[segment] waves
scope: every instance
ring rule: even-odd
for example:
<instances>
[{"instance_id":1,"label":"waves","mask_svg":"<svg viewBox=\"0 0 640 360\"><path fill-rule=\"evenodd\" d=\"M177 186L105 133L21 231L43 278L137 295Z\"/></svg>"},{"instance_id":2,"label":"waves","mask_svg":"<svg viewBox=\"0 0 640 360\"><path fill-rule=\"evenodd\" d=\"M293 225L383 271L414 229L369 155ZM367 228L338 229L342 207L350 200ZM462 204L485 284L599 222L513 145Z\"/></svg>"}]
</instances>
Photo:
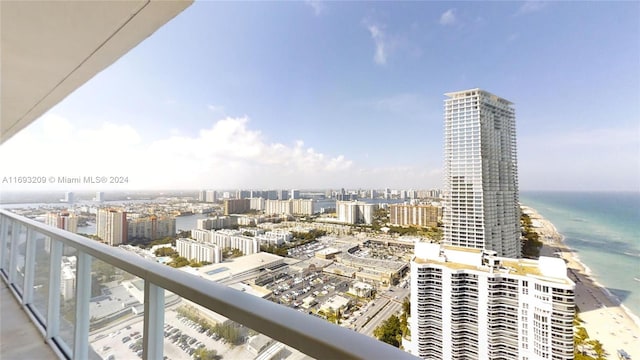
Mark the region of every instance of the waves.
<instances>
[{"instance_id":1,"label":"waves","mask_svg":"<svg viewBox=\"0 0 640 360\"><path fill-rule=\"evenodd\" d=\"M633 313L640 314L640 286L635 278L640 276L640 193L592 193L570 192L541 192L529 193L525 192L521 194L522 203L535 209L543 216L553 223L561 234L565 236L565 243L574 250L582 263L588 267L594 278L622 301Z\"/></svg>"}]
</instances>

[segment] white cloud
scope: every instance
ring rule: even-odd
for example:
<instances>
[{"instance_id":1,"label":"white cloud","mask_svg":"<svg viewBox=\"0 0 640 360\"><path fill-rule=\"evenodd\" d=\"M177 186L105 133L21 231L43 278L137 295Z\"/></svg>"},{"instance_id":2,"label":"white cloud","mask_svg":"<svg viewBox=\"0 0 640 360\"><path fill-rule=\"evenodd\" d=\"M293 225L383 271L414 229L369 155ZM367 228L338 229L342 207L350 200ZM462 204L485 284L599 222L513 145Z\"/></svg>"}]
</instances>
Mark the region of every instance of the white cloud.
<instances>
[{"instance_id":1,"label":"white cloud","mask_svg":"<svg viewBox=\"0 0 640 360\"><path fill-rule=\"evenodd\" d=\"M367 28L373 40L375 45L374 62L377 64L382 65L386 64L388 47L385 40L385 36L384 32L380 26L376 25L368 25Z\"/></svg>"},{"instance_id":2,"label":"white cloud","mask_svg":"<svg viewBox=\"0 0 640 360\"><path fill-rule=\"evenodd\" d=\"M439 24L443 25L454 25L457 21L456 15L455 13L455 9L451 8L453 9L449 9L440 16Z\"/></svg>"},{"instance_id":3,"label":"white cloud","mask_svg":"<svg viewBox=\"0 0 640 360\"><path fill-rule=\"evenodd\" d=\"M516 15L526 14L531 13L537 12L545 8L548 4L547 2L539 1L525 1L519 8L516 13Z\"/></svg>"},{"instance_id":4,"label":"white cloud","mask_svg":"<svg viewBox=\"0 0 640 360\"><path fill-rule=\"evenodd\" d=\"M349 179L347 174L353 167L353 162L342 155L332 156L315 150L299 141L291 145L268 141L261 132L250 128L248 118L226 118L216 122L210 128L202 129L196 136L173 135L168 138L144 142L140 133L128 125L105 123L95 128L76 128L68 119L48 113L39 121L15 136L0 147L0 178L6 176L129 176L129 185L115 186L116 189L155 189L166 188L233 187L320 186L329 179ZM66 189L67 185L56 184L31 190ZM96 188L84 186L77 190Z\"/></svg>"},{"instance_id":5,"label":"white cloud","mask_svg":"<svg viewBox=\"0 0 640 360\"><path fill-rule=\"evenodd\" d=\"M219 105L208 104L207 107L212 112L220 114L224 112L224 107Z\"/></svg>"},{"instance_id":6,"label":"white cloud","mask_svg":"<svg viewBox=\"0 0 640 360\"><path fill-rule=\"evenodd\" d=\"M306 0L305 3L310 6L313 10L315 15L319 16L323 14L325 10L325 5L323 2L316 0Z\"/></svg>"}]
</instances>

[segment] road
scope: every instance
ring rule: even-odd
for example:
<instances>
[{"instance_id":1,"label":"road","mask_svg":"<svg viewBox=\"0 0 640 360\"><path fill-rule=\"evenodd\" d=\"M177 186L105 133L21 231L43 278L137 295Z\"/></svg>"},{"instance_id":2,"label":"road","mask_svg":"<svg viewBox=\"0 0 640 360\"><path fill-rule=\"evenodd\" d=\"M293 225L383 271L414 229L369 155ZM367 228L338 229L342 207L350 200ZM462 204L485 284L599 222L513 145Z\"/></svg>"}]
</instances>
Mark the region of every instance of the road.
<instances>
[{"instance_id":1,"label":"road","mask_svg":"<svg viewBox=\"0 0 640 360\"><path fill-rule=\"evenodd\" d=\"M404 298L409 295L411 289L398 287L391 287L389 290L379 293L379 296L373 301L374 305L369 305L366 309L354 322L350 327L361 333L374 338L373 332L380 324L394 314L399 315L402 310L402 303Z\"/></svg>"},{"instance_id":2,"label":"road","mask_svg":"<svg viewBox=\"0 0 640 360\"><path fill-rule=\"evenodd\" d=\"M372 337L374 337L373 333L376 328L384 321L394 314L398 314L401 310L401 304L391 301L385 305L377 315L373 318L368 323L358 330L359 333Z\"/></svg>"}]
</instances>

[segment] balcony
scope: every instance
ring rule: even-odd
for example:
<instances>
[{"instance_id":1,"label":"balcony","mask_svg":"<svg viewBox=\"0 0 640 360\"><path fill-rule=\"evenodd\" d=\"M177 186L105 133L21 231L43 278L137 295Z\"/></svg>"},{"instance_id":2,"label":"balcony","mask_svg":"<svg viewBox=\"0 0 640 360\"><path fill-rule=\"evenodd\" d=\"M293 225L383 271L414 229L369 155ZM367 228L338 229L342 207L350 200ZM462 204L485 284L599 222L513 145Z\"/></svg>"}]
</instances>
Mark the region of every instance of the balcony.
<instances>
[{"instance_id":1,"label":"balcony","mask_svg":"<svg viewBox=\"0 0 640 360\"><path fill-rule=\"evenodd\" d=\"M6 355L7 341L26 339L26 343L34 345L32 358L92 359L103 358L134 358L138 356L144 359L193 358L187 350L176 356L169 344L169 338L180 331L168 329L179 328L195 333L186 349L204 336L203 326L185 318L184 309L201 309L201 313L228 319L229 326L243 333L239 341L262 335L274 343L265 351L267 344L251 357L269 358L266 353L270 348L275 354L284 348L291 349L284 353L293 358L348 359L409 359L413 356L396 348L350 330L263 299L139 257L135 255L59 229L54 228L0 209L0 276L8 288L2 291L3 332L3 359ZM33 330L42 337L47 346L35 347L39 342L21 335ZM6 339L8 322L5 316L8 312L18 328L10 330L16 334ZM13 307L22 309L32 323L22 322ZM247 358L247 353L238 352L227 354L223 358ZM203 348L218 339L198 341ZM118 306L114 307L108 302L117 299ZM103 345L104 340L116 345Z\"/></svg>"}]
</instances>

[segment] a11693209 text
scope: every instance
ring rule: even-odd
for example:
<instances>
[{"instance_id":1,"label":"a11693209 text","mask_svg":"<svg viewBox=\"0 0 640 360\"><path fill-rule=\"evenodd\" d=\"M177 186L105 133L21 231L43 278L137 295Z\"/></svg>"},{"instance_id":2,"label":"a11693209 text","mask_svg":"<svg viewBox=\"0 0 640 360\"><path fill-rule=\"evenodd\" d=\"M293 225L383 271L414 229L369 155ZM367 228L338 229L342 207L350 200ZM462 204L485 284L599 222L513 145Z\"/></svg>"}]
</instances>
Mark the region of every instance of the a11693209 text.
<instances>
[{"instance_id":1,"label":"a11693209 text","mask_svg":"<svg viewBox=\"0 0 640 360\"><path fill-rule=\"evenodd\" d=\"M129 176L108 176L98 175L96 176L2 176L0 183L3 184L129 184Z\"/></svg>"}]
</instances>

